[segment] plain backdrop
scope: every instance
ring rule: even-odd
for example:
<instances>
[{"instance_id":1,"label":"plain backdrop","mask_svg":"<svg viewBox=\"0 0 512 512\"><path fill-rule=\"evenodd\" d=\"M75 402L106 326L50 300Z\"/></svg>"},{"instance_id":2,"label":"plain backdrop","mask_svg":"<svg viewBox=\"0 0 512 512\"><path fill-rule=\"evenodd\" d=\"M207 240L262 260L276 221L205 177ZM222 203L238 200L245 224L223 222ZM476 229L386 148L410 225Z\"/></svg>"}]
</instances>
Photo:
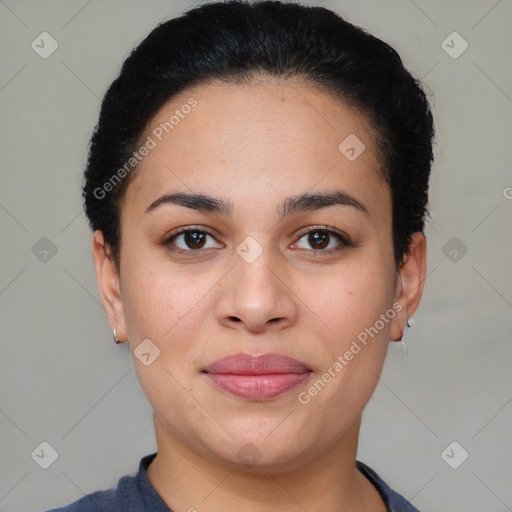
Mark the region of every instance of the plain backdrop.
<instances>
[{"instance_id":1,"label":"plain backdrop","mask_svg":"<svg viewBox=\"0 0 512 512\"><path fill-rule=\"evenodd\" d=\"M139 386L127 345L116 346L100 303L91 250L91 234L81 207L80 190L88 142L98 116L101 99L129 51L161 21L174 17L200 2L180 1L28 1L0 0L1 73L0 78L1 137L0 214L1 244L0 277L0 511L20 512L41 510L69 503L90 492L113 486L121 476L136 472L140 457L156 450L150 407ZM381 380L365 411L358 458L373 467L389 484L422 510L450 512L497 512L512 510L511 462L512 363L512 226L511 122L512 116L512 4L511 0L445 1L415 0L377 1L329 0L306 3L330 8L394 46L411 72L424 81L436 122L436 157L431 184L431 218L426 229L428 244L428 273L423 300L407 339L408 355L399 344L391 344ZM45 37L45 52L58 43L58 48L45 59L31 45ZM36 455L42 449L58 458L45 470Z\"/></svg>"}]
</instances>

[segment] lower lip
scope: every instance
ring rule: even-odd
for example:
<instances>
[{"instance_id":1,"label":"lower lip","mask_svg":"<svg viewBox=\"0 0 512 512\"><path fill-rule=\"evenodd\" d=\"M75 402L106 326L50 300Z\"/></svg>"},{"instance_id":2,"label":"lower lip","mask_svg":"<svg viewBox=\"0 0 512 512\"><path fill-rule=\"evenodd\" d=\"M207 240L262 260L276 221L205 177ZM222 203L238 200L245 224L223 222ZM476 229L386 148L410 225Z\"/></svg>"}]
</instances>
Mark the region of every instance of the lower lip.
<instances>
[{"instance_id":1,"label":"lower lip","mask_svg":"<svg viewBox=\"0 0 512 512\"><path fill-rule=\"evenodd\" d=\"M305 373L262 374L258 375L220 374L207 374L209 379L219 388L234 395L251 400L266 400L277 396L287 391L296 386L305 380L310 376L311 372Z\"/></svg>"}]
</instances>

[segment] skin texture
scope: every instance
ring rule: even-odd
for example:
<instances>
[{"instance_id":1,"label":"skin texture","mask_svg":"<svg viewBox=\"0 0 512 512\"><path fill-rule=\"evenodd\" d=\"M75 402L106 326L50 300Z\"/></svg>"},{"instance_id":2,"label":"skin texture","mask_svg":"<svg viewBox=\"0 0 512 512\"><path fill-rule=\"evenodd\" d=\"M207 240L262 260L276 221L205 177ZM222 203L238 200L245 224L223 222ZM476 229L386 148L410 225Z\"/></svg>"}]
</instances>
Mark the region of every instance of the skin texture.
<instances>
[{"instance_id":1,"label":"skin texture","mask_svg":"<svg viewBox=\"0 0 512 512\"><path fill-rule=\"evenodd\" d=\"M143 392L153 407L158 454L147 472L151 483L174 512L195 508L200 512L242 510L321 511L386 510L376 490L354 467L362 411L376 387L390 340L400 340L407 320L418 307L424 282L426 241L421 233L414 233L410 255L397 271L393 258L390 190L378 175L378 162L370 126L363 115L308 84L286 81L255 80L249 85L232 85L216 82L185 91L157 113L142 141L192 96L199 103L143 160L123 199L121 210L121 269L119 274L99 231L94 233L93 252L102 301L107 315L120 340L129 341L131 353L147 337L160 349L160 355L149 367L132 357ZM201 369L218 358L237 353L260 354L271 352L285 355L307 363L313 372L304 383L268 401L251 401L223 392L211 384ZM357 336L396 304L402 308L307 405L299 402L298 393L307 389L348 349ZM289 196L342 190L365 205L367 214L351 206L337 205L290 215L280 220L277 207ZM203 193L232 203L232 215L199 211L169 203L145 214L149 204L168 192ZM209 232L202 253L180 254L171 249L196 250L182 235L164 248L160 243L178 227L199 226ZM307 232L325 225L348 234L355 246L346 248L331 234L327 249L308 241ZM367 147L355 161L349 161L337 147L350 134L355 134ZM252 264L242 259L235 249L250 235L264 251ZM238 454L246 442L256 446L258 461L245 466ZM337 247L341 250L328 254L324 251Z\"/></svg>"}]
</instances>

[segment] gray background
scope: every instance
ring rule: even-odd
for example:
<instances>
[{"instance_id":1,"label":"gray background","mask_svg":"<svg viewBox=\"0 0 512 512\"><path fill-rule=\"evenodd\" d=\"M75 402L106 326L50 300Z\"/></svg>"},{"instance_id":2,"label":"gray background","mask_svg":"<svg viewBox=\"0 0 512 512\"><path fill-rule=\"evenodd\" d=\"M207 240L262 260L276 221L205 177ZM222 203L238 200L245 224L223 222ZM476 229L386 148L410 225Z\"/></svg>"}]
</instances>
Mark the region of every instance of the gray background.
<instances>
[{"instance_id":1,"label":"gray background","mask_svg":"<svg viewBox=\"0 0 512 512\"><path fill-rule=\"evenodd\" d=\"M2 242L0 269L1 356L0 361L0 511L34 511L68 503L94 490L109 488L122 476L136 471L140 457L156 449L150 407L138 385L127 345L115 346L100 302L91 252L91 235L80 205L80 188L88 141L97 119L101 98L127 54L158 22L180 14L198 1L26 1L0 0L0 42L2 46L0 88L2 139L0 187L0 223ZM511 53L512 0L444 1L416 0L378 1L332 0L306 3L331 8L395 46L409 69L430 87L437 131L436 159L431 186L431 220L428 226L428 274L423 302L407 335L408 356L399 344L391 344L382 379L366 410L358 457L375 469L422 511L512 511L511 462L512 381L511 376L512 279L510 222L512 209L511 137L512 88ZM30 46L43 30L50 33L60 46L44 60ZM459 58L450 57L440 44L456 30L470 46ZM57 451L58 457L48 469L42 469L30 455L45 441ZM460 444L445 458L440 455L453 440ZM470 456L455 470L447 464L460 462L463 448ZM460 49L460 40L449 41L453 51Z\"/></svg>"}]
</instances>

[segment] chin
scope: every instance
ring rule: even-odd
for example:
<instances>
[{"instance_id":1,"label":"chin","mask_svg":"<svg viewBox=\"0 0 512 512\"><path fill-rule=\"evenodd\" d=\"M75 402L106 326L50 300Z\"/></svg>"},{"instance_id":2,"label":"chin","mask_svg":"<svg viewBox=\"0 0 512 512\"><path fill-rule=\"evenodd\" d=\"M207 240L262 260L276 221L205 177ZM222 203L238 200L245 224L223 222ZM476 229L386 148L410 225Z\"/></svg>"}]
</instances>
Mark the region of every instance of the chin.
<instances>
[{"instance_id":1,"label":"chin","mask_svg":"<svg viewBox=\"0 0 512 512\"><path fill-rule=\"evenodd\" d=\"M220 441L218 445L209 449L215 461L223 461L237 471L256 473L263 473L272 472L276 473L290 471L307 462L311 455L311 450L306 447L295 438L295 433L271 439L267 430L264 434L252 436L245 435L238 439L230 438L229 443Z\"/></svg>"}]
</instances>

